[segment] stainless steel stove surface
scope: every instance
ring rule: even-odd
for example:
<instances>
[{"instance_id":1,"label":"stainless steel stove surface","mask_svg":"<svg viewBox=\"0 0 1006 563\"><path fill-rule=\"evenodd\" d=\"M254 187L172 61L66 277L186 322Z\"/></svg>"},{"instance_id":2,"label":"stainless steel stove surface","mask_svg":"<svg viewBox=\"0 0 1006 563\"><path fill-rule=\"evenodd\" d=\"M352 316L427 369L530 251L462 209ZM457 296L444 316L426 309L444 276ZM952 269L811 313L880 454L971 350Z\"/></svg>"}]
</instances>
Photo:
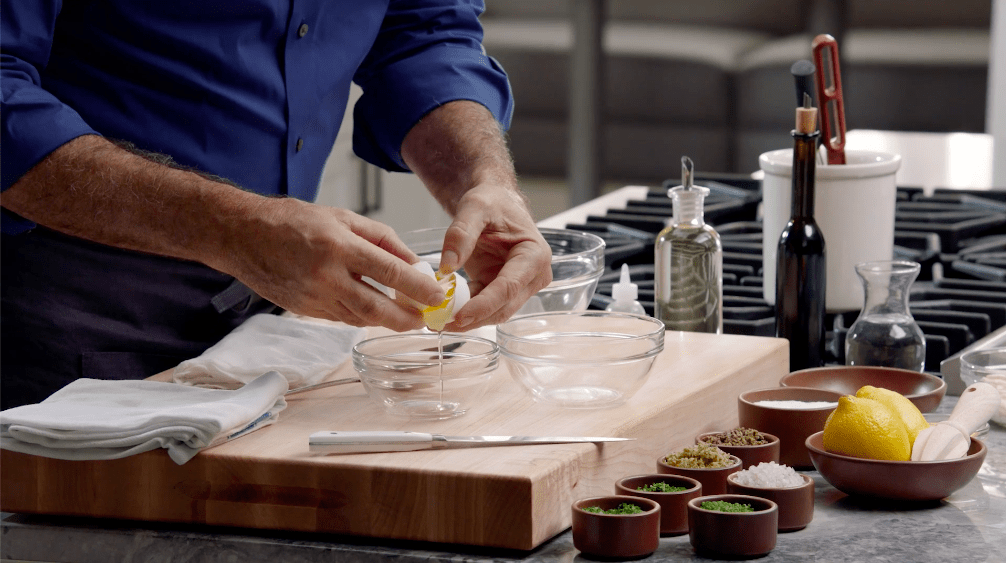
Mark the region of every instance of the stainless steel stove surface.
<instances>
[{"instance_id":1,"label":"stainless steel stove surface","mask_svg":"<svg viewBox=\"0 0 1006 563\"><path fill-rule=\"evenodd\" d=\"M919 277L911 288L910 310L927 337L926 371L939 372L940 362L1006 325L1006 189L979 190L939 189L926 196L920 188L898 187L895 230L895 250L892 258L914 260L923 266ZM774 308L763 299L761 224L759 219L760 181L744 176L703 176L695 182L712 190L705 203L705 220L716 228L723 242L724 308L724 333L774 337ZM622 263L629 263L632 280L639 285L639 302L653 315L653 244L656 236L670 218L673 210L665 188L680 183L669 179L663 189L626 188L628 196L603 198L553 219L567 221L563 227L591 232L606 239L606 271L599 284L590 308L602 309L610 303L611 285L617 281ZM856 320L859 310L827 315L827 363L844 363L844 340L848 327Z\"/></svg>"}]
</instances>

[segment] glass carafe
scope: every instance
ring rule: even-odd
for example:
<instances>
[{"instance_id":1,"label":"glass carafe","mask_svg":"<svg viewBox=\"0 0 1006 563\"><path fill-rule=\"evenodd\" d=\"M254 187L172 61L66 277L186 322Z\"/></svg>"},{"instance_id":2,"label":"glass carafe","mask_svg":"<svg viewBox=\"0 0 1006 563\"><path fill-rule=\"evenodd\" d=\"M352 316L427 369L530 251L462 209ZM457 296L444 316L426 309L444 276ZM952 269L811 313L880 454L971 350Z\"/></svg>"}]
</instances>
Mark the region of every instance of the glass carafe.
<instances>
[{"instance_id":1,"label":"glass carafe","mask_svg":"<svg viewBox=\"0 0 1006 563\"><path fill-rule=\"evenodd\" d=\"M926 345L924 335L909 310L909 288L920 272L920 264L909 261L882 261L857 264L856 271L863 283L865 298L864 306L859 316L848 332L846 339L846 365L895 367L917 371L924 370Z\"/></svg>"}]
</instances>

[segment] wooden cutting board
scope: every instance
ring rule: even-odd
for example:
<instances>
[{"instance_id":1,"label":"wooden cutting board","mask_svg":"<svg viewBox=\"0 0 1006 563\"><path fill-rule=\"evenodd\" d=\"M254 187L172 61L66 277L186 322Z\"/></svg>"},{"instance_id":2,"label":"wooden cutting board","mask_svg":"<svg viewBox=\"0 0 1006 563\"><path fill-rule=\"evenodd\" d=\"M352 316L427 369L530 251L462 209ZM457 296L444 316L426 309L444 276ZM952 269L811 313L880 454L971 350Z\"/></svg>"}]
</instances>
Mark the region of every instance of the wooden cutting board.
<instances>
[{"instance_id":1,"label":"wooden cutting board","mask_svg":"<svg viewBox=\"0 0 1006 563\"><path fill-rule=\"evenodd\" d=\"M370 401L359 383L291 395L288 407L274 425L200 453L186 465L178 466L161 450L113 461L61 461L5 451L0 452L0 509L5 511L332 533L530 550L571 526L571 503L576 499L613 493L614 482L625 476L656 473L657 458L693 442L698 433L734 428L738 422L737 395L746 390L776 386L788 368L788 342L772 338L667 332L664 351L658 356L646 385L623 406L601 410L571 410L535 403L512 378L503 360L482 403L463 416L447 421L416 421L389 415ZM636 441L597 446L593 444L552 445L331 456L316 456L308 452L308 435L318 430L409 430L445 434L577 435L631 437ZM330 377L353 376L349 361Z\"/></svg>"}]
</instances>

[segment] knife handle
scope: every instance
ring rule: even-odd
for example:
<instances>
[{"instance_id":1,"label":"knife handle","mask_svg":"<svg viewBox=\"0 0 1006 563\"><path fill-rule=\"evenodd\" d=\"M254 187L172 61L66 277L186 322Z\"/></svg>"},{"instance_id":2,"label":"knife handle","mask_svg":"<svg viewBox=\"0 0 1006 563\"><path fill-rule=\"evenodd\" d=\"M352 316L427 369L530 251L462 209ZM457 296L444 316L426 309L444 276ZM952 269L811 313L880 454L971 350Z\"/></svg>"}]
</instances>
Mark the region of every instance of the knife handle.
<instances>
[{"instance_id":1,"label":"knife handle","mask_svg":"<svg viewBox=\"0 0 1006 563\"><path fill-rule=\"evenodd\" d=\"M433 434L402 431L321 431L309 435L309 451L320 453L352 453L412 451L434 448L434 438Z\"/></svg>"}]
</instances>

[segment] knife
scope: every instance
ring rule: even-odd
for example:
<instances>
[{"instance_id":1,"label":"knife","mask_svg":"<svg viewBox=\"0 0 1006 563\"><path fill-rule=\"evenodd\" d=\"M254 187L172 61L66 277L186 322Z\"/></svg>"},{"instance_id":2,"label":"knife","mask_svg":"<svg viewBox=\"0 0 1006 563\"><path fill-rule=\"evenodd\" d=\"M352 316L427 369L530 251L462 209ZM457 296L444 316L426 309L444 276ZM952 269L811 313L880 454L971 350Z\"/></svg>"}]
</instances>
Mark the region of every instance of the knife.
<instances>
[{"instance_id":1,"label":"knife","mask_svg":"<svg viewBox=\"0 0 1006 563\"><path fill-rule=\"evenodd\" d=\"M591 443L630 441L634 438L598 437L571 437L497 436L449 436L434 434L404 431L322 431L311 434L309 438L309 451L319 453L338 453L343 454L354 453L410 451L453 448L542 444Z\"/></svg>"}]
</instances>

